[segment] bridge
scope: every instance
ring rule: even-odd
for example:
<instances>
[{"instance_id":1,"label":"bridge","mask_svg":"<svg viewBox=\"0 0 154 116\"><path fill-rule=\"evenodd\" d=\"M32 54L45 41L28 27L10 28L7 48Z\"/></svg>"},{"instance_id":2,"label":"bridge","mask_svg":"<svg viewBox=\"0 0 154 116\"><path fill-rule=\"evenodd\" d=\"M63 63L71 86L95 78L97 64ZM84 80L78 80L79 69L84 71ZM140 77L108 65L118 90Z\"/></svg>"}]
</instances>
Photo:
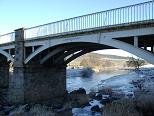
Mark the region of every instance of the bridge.
<instances>
[{"instance_id":1,"label":"bridge","mask_svg":"<svg viewBox=\"0 0 154 116\"><path fill-rule=\"evenodd\" d=\"M87 53L98 50L109 49L121 49L131 53L139 57L144 59L150 63L154 64L154 1L150 1L142 3L109 10L98 12L91 14L76 17L59 21L37 26L30 28L21 28L14 31L14 32L3 35L0 36L0 88L7 89L7 99L9 103L26 103L33 102L35 103L51 101L52 102L60 103L65 100L67 95L66 84L66 68L67 64L76 58ZM9 71L10 63L14 64L13 65L13 77L9 78Z\"/></svg>"}]
</instances>

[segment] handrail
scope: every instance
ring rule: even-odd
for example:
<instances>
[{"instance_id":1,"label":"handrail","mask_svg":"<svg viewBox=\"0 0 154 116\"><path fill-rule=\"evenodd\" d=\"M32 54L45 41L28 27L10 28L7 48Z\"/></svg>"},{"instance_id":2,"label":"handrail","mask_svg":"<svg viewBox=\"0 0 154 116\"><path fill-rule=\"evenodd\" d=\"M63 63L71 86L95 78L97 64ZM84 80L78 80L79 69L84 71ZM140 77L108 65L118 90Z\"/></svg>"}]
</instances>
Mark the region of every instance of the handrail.
<instances>
[{"instance_id":1,"label":"handrail","mask_svg":"<svg viewBox=\"0 0 154 116\"><path fill-rule=\"evenodd\" d=\"M25 39L34 38L42 36L57 34L62 33L70 32L87 29L101 27L105 27L122 24L138 22L154 19L154 10L153 5L154 7L154 1L149 1L147 2L141 3L124 7L117 8L109 10L103 11L85 15L67 19L50 23L29 28L25 29Z\"/></svg>"},{"instance_id":2,"label":"handrail","mask_svg":"<svg viewBox=\"0 0 154 116\"><path fill-rule=\"evenodd\" d=\"M5 35L0 35L0 44L8 43L11 42L15 41L15 32L10 32L12 33L3 34Z\"/></svg>"}]
</instances>

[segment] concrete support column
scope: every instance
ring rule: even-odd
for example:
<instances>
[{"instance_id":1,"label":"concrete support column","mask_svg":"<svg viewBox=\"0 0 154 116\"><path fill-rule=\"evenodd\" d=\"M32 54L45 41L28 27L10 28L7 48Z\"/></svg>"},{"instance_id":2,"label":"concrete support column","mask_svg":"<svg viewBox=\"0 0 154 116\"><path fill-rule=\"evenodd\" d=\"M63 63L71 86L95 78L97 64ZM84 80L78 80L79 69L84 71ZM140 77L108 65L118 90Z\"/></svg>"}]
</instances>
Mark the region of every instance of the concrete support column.
<instances>
[{"instance_id":1,"label":"concrete support column","mask_svg":"<svg viewBox=\"0 0 154 116\"><path fill-rule=\"evenodd\" d=\"M15 60L13 66L14 64L14 68L13 77L10 81L11 81L10 84L10 94L9 99L11 103L15 103L16 104L20 103L24 103L24 30L22 27L21 29L15 30Z\"/></svg>"},{"instance_id":2,"label":"concrete support column","mask_svg":"<svg viewBox=\"0 0 154 116\"><path fill-rule=\"evenodd\" d=\"M7 96L9 84L9 64L6 57L0 54L0 101L1 105L6 104L7 100Z\"/></svg>"},{"instance_id":3,"label":"concrete support column","mask_svg":"<svg viewBox=\"0 0 154 116\"><path fill-rule=\"evenodd\" d=\"M151 52L154 53L154 46L151 46Z\"/></svg>"},{"instance_id":4,"label":"concrete support column","mask_svg":"<svg viewBox=\"0 0 154 116\"><path fill-rule=\"evenodd\" d=\"M24 53L25 55L24 48L24 29L19 29L15 31L15 53L14 70L14 74L9 86L10 88L9 97L10 103L16 104L27 103L42 103L60 104L62 105L66 100L67 96L66 85L66 66L58 65L60 66L56 67L49 63L45 64L39 64L40 58L41 57L37 56L31 60L28 64L24 64Z\"/></svg>"},{"instance_id":5,"label":"concrete support column","mask_svg":"<svg viewBox=\"0 0 154 116\"><path fill-rule=\"evenodd\" d=\"M7 62L7 58L4 56L0 54L0 88L8 88L9 82L9 63Z\"/></svg>"},{"instance_id":6,"label":"concrete support column","mask_svg":"<svg viewBox=\"0 0 154 116\"><path fill-rule=\"evenodd\" d=\"M37 64L27 64L25 68L25 78L26 76L25 83L25 102L28 103L44 103L59 104L63 104L67 97L66 84L66 67L59 67L57 68L53 66L48 66Z\"/></svg>"},{"instance_id":7,"label":"concrete support column","mask_svg":"<svg viewBox=\"0 0 154 116\"><path fill-rule=\"evenodd\" d=\"M145 44L144 46L144 50L147 50L147 46Z\"/></svg>"},{"instance_id":8,"label":"concrete support column","mask_svg":"<svg viewBox=\"0 0 154 116\"><path fill-rule=\"evenodd\" d=\"M138 37L134 37L134 46L138 47Z\"/></svg>"}]
</instances>

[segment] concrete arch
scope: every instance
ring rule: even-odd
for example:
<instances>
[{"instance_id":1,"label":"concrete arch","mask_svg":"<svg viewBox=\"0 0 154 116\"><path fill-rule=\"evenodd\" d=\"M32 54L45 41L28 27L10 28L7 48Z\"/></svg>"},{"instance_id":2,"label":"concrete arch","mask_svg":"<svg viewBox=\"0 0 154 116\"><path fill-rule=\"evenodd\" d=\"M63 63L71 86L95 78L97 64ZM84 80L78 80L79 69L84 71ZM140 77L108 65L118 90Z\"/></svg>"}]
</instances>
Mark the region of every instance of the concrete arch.
<instances>
[{"instance_id":1,"label":"concrete arch","mask_svg":"<svg viewBox=\"0 0 154 116\"><path fill-rule=\"evenodd\" d=\"M41 58L40 64L42 64L46 61L51 57L60 52L65 50L66 48L62 46L63 47L58 47L60 48L55 49L44 57L43 58L42 60Z\"/></svg>"},{"instance_id":2,"label":"concrete arch","mask_svg":"<svg viewBox=\"0 0 154 116\"><path fill-rule=\"evenodd\" d=\"M55 60L55 63L57 63L61 61L61 60L74 53L82 50L84 48L75 48L77 49L72 49L63 54Z\"/></svg>"},{"instance_id":3,"label":"concrete arch","mask_svg":"<svg viewBox=\"0 0 154 116\"><path fill-rule=\"evenodd\" d=\"M116 48L118 48L133 54L147 61L152 64L154 64L154 54L150 53L151 52L145 51L145 50L132 45L126 43L118 40L111 39L110 41L105 41L107 40L101 41L101 44L103 44L115 47Z\"/></svg>"},{"instance_id":4,"label":"concrete arch","mask_svg":"<svg viewBox=\"0 0 154 116\"><path fill-rule=\"evenodd\" d=\"M74 49L71 50L62 55L54 61L56 62L54 63L59 62L60 62L61 59L64 59L64 62L69 62L68 61L70 62L71 59L71 61L80 56L90 52L98 50L102 50L102 47L98 46L100 47L93 46L89 46L91 47L81 47ZM68 63L64 63L66 64Z\"/></svg>"},{"instance_id":5,"label":"concrete arch","mask_svg":"<svg viewBox=\"0 0 154 116\"><path fill-rule=\"evenodd\" d=\"M68 49L73 49L75 47L71 45L72 46L60 46L52 51L41 59L40 64L43 64L45 62L50 58L60 52L70 50ZM82 45L81 47L83 47Z\"/></svg>"},{"instance_id":6,"label":"concrete arch","mask_svg":"<svg viewBox=\"0 0 154 116\"><path fill-rule=\"evenodd\" d=\"M79 44L81 45L73 46L75 45L64 46L60 46L49 53L40 60L40 64L42 64L48 60L50 58L60 52L64 52L64 54L60 55L56 60L55 58L55 63L57 62L61 62L59 61L74 53L79 51L80 50L84 49L88 49L100 48L100 46L96 46L95 44L93 45L94 44L91 45L87 44L89 45L85 45ZM90 48L89 47L90 45Z\"/></svg>"},{"instance_id":7,"label":"concrete arch","mask_svg":"<svg viewBox=\"0 0 154 116\"><path fill-rule=\"evenodd\" d=\"M0 47L0 54L4 55L7 59L11 60L11 62L14 62L14 58L8 53L2 49Z\"/></svg>"},{"instance_id":8,"label":"concrete arch","mask_svg":"<svg viewBox=\"0 0 154 116\"><path fill-rule=\"evenodd\" d=\"M48 42L52 44L46 44L41 46L32 53L25 59L24 63L26 64L37 55L43 51L51 47L52 47L64 44L68 44L71 43L69 44L74 43L79 43L79 42L75 40L75 41L70 40L72 41L63 41L61 39L59 40L55 41L57 42ZM44 60L39 63L43 62L42 63L54 54L51 53L49 56L46 56L48 57L43 59L45 60L41 59ZM90 42L86 41L88 42L84 41L83 42L81 41L83 43L92 43ZM71 47L66 47L67 49L72 47L74 46L69 46ZM80 45L78 46L82 46L84 45ZM50 41L52 41L51 39ZM95 42L94 44L96 44Z\"/></svg>"},{"instance_id":9,"label":"concrete arch","mask_svg":"<svg viewBox=\"0 0 154 116\"><path fill-rule=\"evenodd\" d=\"M66 65L75 59L87 53L97 50L98 49L94 49L86 50L87 49L83 50L73 55L67 59L66 60L64 63L66 64L64 65Z\"/></svg>"},{"instance_id":10,"label":"concrete arch","mask_svg":"<svg viewBox=\"0 0 154 116\"><path fill-rule=\"evenodd\" d=\"M44 50L49 48L52 47L63 44L76 43L83 43L81 44L88 43L97 44L101 45L105 45L120 49L121 49L128 52L133 54L141 58L146 60L150 63L154 64L154 55L151 53L142 49L129 44L121 41L117 40L107 37L101 37L97 35L92 35L94 36L83 36L79 38L76 39L76 38L59 39L55 40L50 40L49 43L51 44L46 44L37 49L37 50L28 56L24 62L26 64L34 57L38 54Z\"/></svg>"}]
</instances>

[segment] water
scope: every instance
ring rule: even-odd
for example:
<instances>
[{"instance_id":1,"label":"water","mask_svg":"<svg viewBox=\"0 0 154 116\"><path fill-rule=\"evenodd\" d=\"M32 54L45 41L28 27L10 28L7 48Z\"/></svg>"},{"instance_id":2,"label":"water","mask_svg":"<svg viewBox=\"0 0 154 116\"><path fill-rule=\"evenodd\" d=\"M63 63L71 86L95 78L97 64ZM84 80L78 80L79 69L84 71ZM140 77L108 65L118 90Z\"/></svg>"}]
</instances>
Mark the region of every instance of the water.
<instances>
[{"instance_id":1,"label":"water","mask_svg":"<svg viewBox=\"0 0 154 116\"><path fill-rule=\"evenodd\" d=\"M91 92L89 91L95 89L97 90L98 86L101 82L103 80L110 78L114 76L120 75L128 73L129 72L125 70L111 71L99 73L97 73L99 74L95 73L90 77L82 77L80 74L80 73L82 69L68 69L67 72L67 89L69 92L76 89L81 88L81 87L85 89L87 92L87 93Z\"/></svg>"},{"instance_id":2,"label":"water","mask_svg":"<svg viewBox=\"0 0 154 116\"><path fill-rule=\"evenodd\" d=\"M90 77L82 77L81 72L84 69L68 69L67 72L67 89L69 92L82 87L83 88L85 89L88 94L92 89L97 90L98 86L101 82L103 80L110 78L114 76L125 74L126 74L129 72L125 70L111 71L99 73L100 74L95 73ZM91 106L86 106L82 108L73 108L72 110L73 116L101 116L101 113L97 113L97 112L95 113L91 111L91 107L95 105L102 105L98 102L100 101L95 100L90 102L93 102L89 104L91 104Z\"/></svg>"}]
</instances>

